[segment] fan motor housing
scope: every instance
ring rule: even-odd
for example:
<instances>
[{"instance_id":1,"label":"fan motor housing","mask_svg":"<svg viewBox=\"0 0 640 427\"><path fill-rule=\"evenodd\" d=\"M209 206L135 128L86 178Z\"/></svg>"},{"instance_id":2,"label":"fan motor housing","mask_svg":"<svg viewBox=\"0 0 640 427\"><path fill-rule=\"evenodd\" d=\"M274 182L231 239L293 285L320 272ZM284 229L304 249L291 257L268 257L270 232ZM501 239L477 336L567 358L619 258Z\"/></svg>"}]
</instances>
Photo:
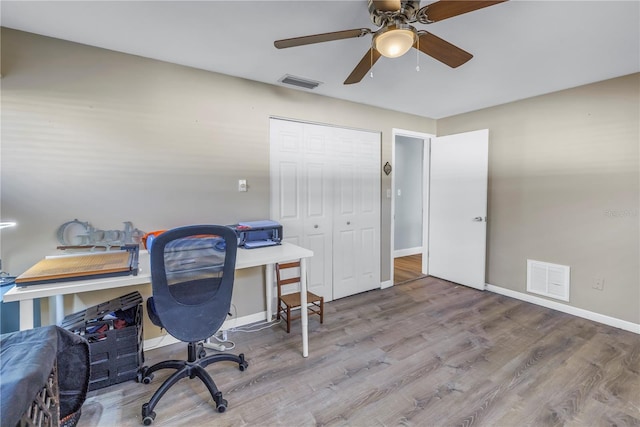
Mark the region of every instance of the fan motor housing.
<instances>
[{"instance_id":1,"label":"fan motor housing","mask_svg":"<svg viewBox=\"0 0 640 427\"><path fill-rule=\"evenodd\" d=\"M374 0L368 0L368 7L372 23L377 26L380 27L399 21L404 23L416 21L416 15L420 4L420 0L403 0L399 1L400 5L400 9L394 10L382 10L378 8Z\"/></svg>"}]
</instances>

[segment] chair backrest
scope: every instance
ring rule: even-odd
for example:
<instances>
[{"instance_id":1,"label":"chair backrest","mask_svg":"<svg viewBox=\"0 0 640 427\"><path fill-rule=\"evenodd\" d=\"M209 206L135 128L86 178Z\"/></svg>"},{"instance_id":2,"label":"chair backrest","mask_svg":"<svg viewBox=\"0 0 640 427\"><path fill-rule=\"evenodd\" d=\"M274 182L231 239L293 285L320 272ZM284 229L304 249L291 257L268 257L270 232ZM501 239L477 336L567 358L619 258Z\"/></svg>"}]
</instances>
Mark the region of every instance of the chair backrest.
<instances>
[{"instance_id":1,"label":"chair backrest","mask_svg":"<svg viewBox=\"0 0 640 427\"><path fill-rule=\"evenodd\" d=\"M189 342L203 340L215 334L226 319L230 308L234 278L237 247L237 238L235 232L229 227L217 225L194 225L171 229L161 234L154 239L150 254L152 291L156 314L169 334L182 341Z\"/></svg>"},{"instance_id":2,"label":"chair backrest","mask_svg":"<svg viewBox=\"0 0 640 427\"><path fill-rule=\"evenodd\" d=\"M277 285L278 297L279 299L283 293L282 288L285 286L295 284L299 284L301 280L300 273L300 260L296 261L276 264L276 281ZM288 288L286 293L288 293L299 291L299 287L298 289L293 290Z\"/></svg>"}]
</instances>

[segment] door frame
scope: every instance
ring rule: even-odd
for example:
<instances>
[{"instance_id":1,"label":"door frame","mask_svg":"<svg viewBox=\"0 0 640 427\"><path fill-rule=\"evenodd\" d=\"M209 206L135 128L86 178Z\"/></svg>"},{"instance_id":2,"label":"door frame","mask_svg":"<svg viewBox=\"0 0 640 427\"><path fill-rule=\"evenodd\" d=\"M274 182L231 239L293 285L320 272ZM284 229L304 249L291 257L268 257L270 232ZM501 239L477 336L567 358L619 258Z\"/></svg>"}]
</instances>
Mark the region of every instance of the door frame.
<instances>
[{"instance_id":1,"label":"door frame","mask_svg":"<svg viewBox=\"0 0 640 427\"><path fill-rule=\"evenodd\" d=\"M387 190L387 194L391 199L390 244L390 286L394 285L394 268L395 224L395 201L396 197L395 186L396 144L396 136L402 136L417 139L421 139L423 144L423 174L422 178L423 188L423 222L422 227L423 231L422 242L423 251L422 264L422 274L428 274L428 258L425 254L428 247L428 228L429 196L429 179L430 157L430 142L436 135L432 134L407 130L404 129L392 128L392 143L391 164L393 165L391 175L391 188Z\"/></svg>"}]
</instances>

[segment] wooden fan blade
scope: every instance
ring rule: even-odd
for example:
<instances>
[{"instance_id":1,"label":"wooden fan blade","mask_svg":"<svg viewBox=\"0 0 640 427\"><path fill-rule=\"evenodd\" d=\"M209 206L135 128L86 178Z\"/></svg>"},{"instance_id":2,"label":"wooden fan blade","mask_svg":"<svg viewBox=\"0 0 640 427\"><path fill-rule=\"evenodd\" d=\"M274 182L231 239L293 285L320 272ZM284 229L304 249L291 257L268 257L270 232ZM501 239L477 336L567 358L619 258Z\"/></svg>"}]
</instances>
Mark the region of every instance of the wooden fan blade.
<instances>
[{"instance_id":1,"label":"wooden fan blade","mask_svg":"<svg viewBox=\"0 0 640 427\"><path fill-rule=\"evenodd\" d=\"M279 49L325 42L350 38L361 37L371 33L371 29L363 28L361 29L355 29L339 31L306 36L299 37L280 40L274 42L275 47Z\"/></svg>"},{"instance_id":2,"label":"wooden fan blade","mask_svg":"<svg viewBox=\"0 0 640 427\"><path fill-rule=\"evenodd\" d=\"M421 31L419 33L419 40L413 47L441 62L453 68L455 68L465 63L471 59L473 55L438 37L430 33Z\"/></svg>"},{"instance_id":3,"label":"wooden fan blade","mask_svg":"<svg viewBox=\"0 0 640 427\"><path fill-rule=\"evenodd\" d=\"M376 50L371 47L364 56L344 82L345 85L352 84L360 82L363 78L382 55Z\"/></svg>"},{"instance_id":4,"label":"wooden fan blade","mask_svg":"<svg viewBox=\"0 0 640 427\"><path fill-rule=\"evenodd\" d=\"M393 12L401 10L401 0L371 0L377 10L384 12Z\"/></svg>"},{"instance_id":5,"label":"wooden fan blade","mask_svg":"<svg viewBox=\"0 0 640 427\"><path fill-rule=\"evenodd\" d=\"M461 0L441 0L423 7L418 11L417 15L422 23L436 22L466 13L504 2L508 0L487 1L481 0L473 0L469 1Z\"/></svg>"}]
</instances>

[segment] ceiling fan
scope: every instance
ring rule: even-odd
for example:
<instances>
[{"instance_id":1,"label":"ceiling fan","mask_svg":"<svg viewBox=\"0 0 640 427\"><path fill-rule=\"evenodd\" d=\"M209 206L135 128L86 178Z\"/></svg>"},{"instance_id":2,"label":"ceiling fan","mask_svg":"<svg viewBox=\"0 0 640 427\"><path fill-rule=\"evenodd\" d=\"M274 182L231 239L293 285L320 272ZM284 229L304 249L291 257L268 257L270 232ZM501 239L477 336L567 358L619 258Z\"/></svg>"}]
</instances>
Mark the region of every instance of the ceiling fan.
<instances>
[{"instance_id":1,"label":"ceiling fan","mask_svg":"<svg viewBox=\"0 0 640 427\"><path fill-rule=\"evenodd\" d=\"M454 69L470 60L473 55L438 37L424 30L416 30L410 23L429 24L500 3L508 0L487 1L481 0L442 0L420 7L420 0L368 0L368 8L372 23L378 27L377 31L366 28L339 31L278 40L274 42L275 47L280 49L344 39L362 37L373 33L372 46L345 81L345 85L359 83L381 56L392 58L402 56L413 47Z\"/></svg>"}]
</instances>

